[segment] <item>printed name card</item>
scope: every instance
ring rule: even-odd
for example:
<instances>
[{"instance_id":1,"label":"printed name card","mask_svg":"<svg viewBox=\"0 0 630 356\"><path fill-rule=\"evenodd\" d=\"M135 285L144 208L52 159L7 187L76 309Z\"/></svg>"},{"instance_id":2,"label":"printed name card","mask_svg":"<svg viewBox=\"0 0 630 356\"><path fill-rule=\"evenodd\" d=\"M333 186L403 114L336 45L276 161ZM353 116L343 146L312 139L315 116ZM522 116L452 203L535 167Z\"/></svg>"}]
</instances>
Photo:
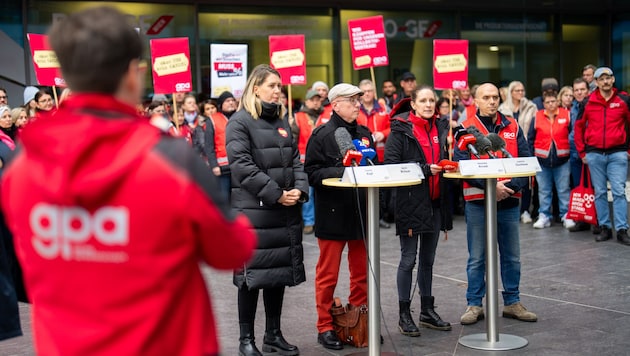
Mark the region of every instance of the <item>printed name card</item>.
<instances>
[{"instance_id":1,"label":"printed name card","mask_svg":"<svg viewBox=\"0 0 630 356\"><path fill-rule=\"evenodd\" d=\"M518 173L535 172L539 172L542 170L536 157L521 157L517 158L508 158L502 159L505 169L506 173Z\"/></svg>"},{"instance_id":2,"label":"printed name card","mask_svg":"<svg viewBox=\"0 0 630 356\"><path fill-rule=\"evenodd\" d=\"M424 176L419 166L414 163L403 163L401 164L393 164L373 166L346 167L341 181L346 183L359 184L374 184L376 183L391 184L398 182L420 181L424 179Z\"/></svg>"},{"instance_id":3,"label":"printed name card","mask_svg":"<svg viewBox=\"0 0 630 356\"><path fill-rule=\"evenodd\" d=\"M506 172L503 163L502 164L503 159L474 159L472 160L463 160L459 161L459 170L462 175L488 175L505 174Z\"/></svg>"}]
</instances>

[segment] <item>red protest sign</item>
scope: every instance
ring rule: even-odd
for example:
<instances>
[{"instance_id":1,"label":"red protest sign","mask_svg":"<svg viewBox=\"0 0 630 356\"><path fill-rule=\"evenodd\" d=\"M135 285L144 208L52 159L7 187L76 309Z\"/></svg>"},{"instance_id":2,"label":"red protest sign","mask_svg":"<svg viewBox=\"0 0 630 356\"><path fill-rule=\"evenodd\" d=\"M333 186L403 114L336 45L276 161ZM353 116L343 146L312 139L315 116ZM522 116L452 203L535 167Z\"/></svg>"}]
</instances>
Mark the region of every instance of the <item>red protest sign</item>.
<instances>
[{"instance_id":1,"label":"red protest sign","mask_svg":"<svg viewBox=\"0 0 630 356\"><path fill-rule=\"evenodd\" d=\"M434 88L439 90L448 89L460 89L465 88L468 84L468 40L434 40L433 67Z\"/></svg>"},{"instance_id":2,"label":"red protest sign","mask_svg":"<svg viewBox=\"0 0 630 356\"><path fill-rule=\"evenodd\" d=\"M66 86L65 81L62 77L58 60L55 53L50 47L47 36L39 34L27 34L36 75L39 85L50 86Z\"/></svg>"},{"instance_id":3,"label":"red protest sign","mask_svg":"<svg viewBox=\"0 0 630 356\"><path fill-rule=\"evenodd\" d=\"M192 91L192 81L188 38L166 38L164 39L152 39L150 42L152 62L152 69L154 88L154 93L164 94L180 92L188 92Z\"/></svg>"},{"instance_id":4,"label":"red protest sign","mask_svg":"<svg viewBox=\"0 0 630 356\"><path fill-rule=\"evenodd\" d=\"M386 66L389 64L383 19L381 15L372 17L352 20L348 20L348 27L352 56L353 66L355 70L378 66Z\"/></svg>"},{"instance_id":5,"label":"red protest sign","mask_svg":"<svg viewBox=\"0 0 630 356\"><path fill-rule=\"evenodd\" d=\"M281 36L269 36L270 65L281 73L282 85L290 85L294 84L301 85L306 85L305 44L304 35L285 35Z\"/></svg>"}]
</instances>

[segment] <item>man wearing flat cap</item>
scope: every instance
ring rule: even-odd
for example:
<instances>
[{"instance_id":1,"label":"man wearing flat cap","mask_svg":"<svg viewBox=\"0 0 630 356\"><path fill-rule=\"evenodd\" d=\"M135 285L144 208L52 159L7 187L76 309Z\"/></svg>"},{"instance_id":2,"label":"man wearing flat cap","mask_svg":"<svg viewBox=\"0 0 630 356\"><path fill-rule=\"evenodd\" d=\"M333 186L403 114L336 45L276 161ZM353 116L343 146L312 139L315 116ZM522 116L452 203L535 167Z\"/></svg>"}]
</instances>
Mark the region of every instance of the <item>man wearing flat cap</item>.
<instances>
[{"instance_id":1,"label":"man wearing flat cap","mask_svg":"<svg viewBox=\"0 0 630 356\"><path fill-rule=\"evenodd\" d=\"M328 349L340 350L344 347L333 329L332 317L330 313L338 278L342 254L346 244L348 248L348 262L350 278L350 293L348 302L356 306L367 304L367 257L363 238L367 234L361 227L365 227L366 205L364 189L360 189L360 202L357 202L354 190L324 186L321 182L327 178L341 178L345 169L342 163L345 152L340 152L335 132L346 130L351 138L360 140L371 148L375 148L371 133L367 127L357 124L360 107L359 98L363 93L357 86L341 82L329 90L328 96L332 109L332 114L330 120L313 131L306 148L305 170L309 176L309 184L314 188L316 197L315 206L315 235L318 240L320 255L317 263L315 281L317 316L318 342Z\"/></svg>"},{"instance_id":2,"label":"man wearing flat cap","mask_svg":"<svg viewBox=\"0 0 630 356\"><path fill-rule=\"evenodd\" d=\"M628 166L628 126L630 122L630 98L625 94L621 94L614 86L615 78L611 69L607 67L600 67L593 73L598 88L590 94L581 108L576 121L574 140L578 154L584 163L588 164L595 193L595 202L598 224L601 229L600 234L596 235L595 241L600 242L612 239L612 227L616 230L617 241L626 245L630 245L628 234L627 204L625 190ZM613 220L611 220L607 196L607 180L610 184L613 200Z\"/></svg>"}]
</instances>

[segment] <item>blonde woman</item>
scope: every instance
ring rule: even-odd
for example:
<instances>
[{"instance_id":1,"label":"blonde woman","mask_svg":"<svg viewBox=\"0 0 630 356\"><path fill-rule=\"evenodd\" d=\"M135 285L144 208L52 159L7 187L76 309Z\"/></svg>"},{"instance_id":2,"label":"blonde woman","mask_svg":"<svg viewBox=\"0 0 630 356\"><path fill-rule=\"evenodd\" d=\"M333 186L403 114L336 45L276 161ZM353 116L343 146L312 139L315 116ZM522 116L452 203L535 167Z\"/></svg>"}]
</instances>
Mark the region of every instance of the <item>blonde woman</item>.
<instances>
[{"instance_id":1,"label":"blonde woman","mask_svg":"<svg viewBox=\"0 0 630 356\"><path fill-rule=\"evenodd\" d=\"M574 98L573 93L573 88L570 86L565 86L560 89L557 98L559 105L560 108L563 108L570 111L571 109Z\"/></svg>"},{"instance_id":2,"label":"blonde woman","mask_svg":"<svg viewBox=\"0 0 630 356\"><path fill-rule=\"evenodd\" d=\"M519 81L512 81L508 86L505 101L499 106L498 111L507 116L513 117L518 123L524 133L528 133L530 125L538 110L535 104L526 98L525 93L525 89L523 83ZM522 192L521 209L521 222L527 224L533 222L529 210L531 202L531 188L525 187Z\"/></svg>"},{"instance_id":3,"label":"blonde woman","mask_svg":"<svg viewBox=\"0 0 630 356\"><path fill-rule=\"evenodd\" d=\"M281 84L280 74L268 65L264 64L254 68L249 77L237 112L232 115L226 127L226 145L232 180L231 200L233 209L246 215L250 220L258 235L258 244L253 259L241 269L235 272L234 283L238 288L239 346L239 355L246 356L262 355L255 345L254 326L259 294L262 289L266 320L262 352L277 352L281 355L290 356L300 355L298 347L287 342L281 331L281 318L285 287L297 285L305 281L305 270L303 262L301 203L308 200L308 181L297 147L293 140L288 120L284 119L286 110L280 102Z\"/></svg>"}]
</instances>

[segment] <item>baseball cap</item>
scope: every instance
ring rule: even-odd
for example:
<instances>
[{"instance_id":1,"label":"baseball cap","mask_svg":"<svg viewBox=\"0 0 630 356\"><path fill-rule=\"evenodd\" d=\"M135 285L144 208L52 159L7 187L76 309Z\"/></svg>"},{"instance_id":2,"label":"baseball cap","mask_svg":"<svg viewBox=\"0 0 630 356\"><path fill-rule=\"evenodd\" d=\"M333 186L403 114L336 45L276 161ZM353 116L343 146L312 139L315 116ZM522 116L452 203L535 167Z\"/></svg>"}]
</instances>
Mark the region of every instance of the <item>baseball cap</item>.
<instances>
[{"instance_id":1,"label":"baseball cap","mask_svg":"<svg viewBox=\"0 0 630 356\"><path fill-rule=\"evenodd\" d=\"M340 97L350 97L356 95L363 95L363 92L356 86L346 83L340 83L331 88L328 94L328 98L331 102Z\"/></svg>"},{"instance_id":2,"label":"baseball cap","mask_svg":"<svg viewBox=\"0 0 630 356\"><path fill-rule=\"evenodd\" d=\"M307 100L311 99L316 96L317 96L321 97L317 90L310 89L312 90L308 90L305 96L305 100Z\"/></svg>"},{"instance_id":3,"label":"baseball cap","mask_svg":"<svg viewBox=\"0 0 630 356\"><path fill-rule=\"evenodd\" d=\"M613 72L610 68L606 67L599 67L594 73L594 78L596 79L605 74L611 76L613 76Z\"/></svg>"},{"instance_id":4,"label":"baseball cap","mask_svg":"<svg viewBox=\"0 0 630 356\"><path fill-rule=\"evenodd\" d=\"M37 87L33 86L27 86L24 90L23 97L24 101L24 105L28 104L31 100L33 100L35 96L39 90Z\"/></svg>"},{"instance_id":5,"label":"baseball cap","mask_svg":"<svg viewBox=\"0 0 630 356\"><path fill-rule=\"evenodd\" d=\"M401 76L401 80L403 81L410 80L416 80L416 78L414 74L410 72L406 72Z\"/></svg>"}]
</instances>

